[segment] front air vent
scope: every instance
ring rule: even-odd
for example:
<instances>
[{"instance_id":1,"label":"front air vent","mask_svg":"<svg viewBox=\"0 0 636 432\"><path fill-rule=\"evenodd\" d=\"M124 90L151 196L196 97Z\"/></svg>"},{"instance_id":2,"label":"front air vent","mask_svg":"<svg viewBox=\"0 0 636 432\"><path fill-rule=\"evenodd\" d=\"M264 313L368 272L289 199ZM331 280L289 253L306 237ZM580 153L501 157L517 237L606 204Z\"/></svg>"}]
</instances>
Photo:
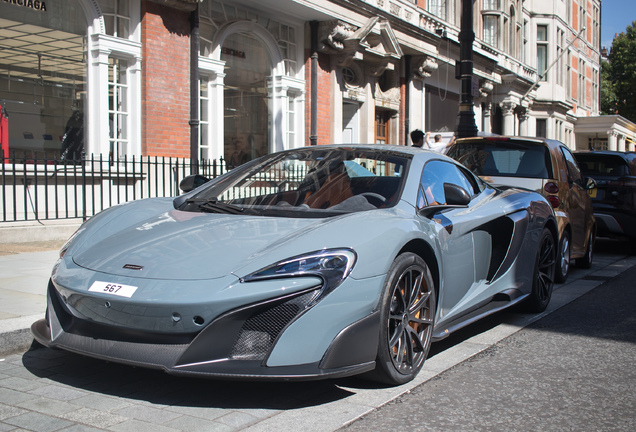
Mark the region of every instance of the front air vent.
<instances>
[{"instance_id":1,"label":"front air vent","mask_svg":"<svg viewBox=\"0 0 636 432\"><path fill-rule=\"evenodd\" d=\"M264 310L260 310L248 318L244 323L239 333L236 341L231 351L230 358L237 360L263 360L271 348L278 336L291 321L306 309L307 306L315 296L315 292L312 291Z\"/></svg>"}]
</instances>

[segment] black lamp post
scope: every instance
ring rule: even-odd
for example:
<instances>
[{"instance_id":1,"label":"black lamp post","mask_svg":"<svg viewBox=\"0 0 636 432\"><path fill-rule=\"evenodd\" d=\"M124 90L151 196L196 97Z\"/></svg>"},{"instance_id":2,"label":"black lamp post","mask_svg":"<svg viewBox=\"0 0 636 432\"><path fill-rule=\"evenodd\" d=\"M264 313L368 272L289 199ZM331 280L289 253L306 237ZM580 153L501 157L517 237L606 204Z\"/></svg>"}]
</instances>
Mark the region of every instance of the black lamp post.
<instances>
[{"instance_id":1,"label":"black lamp post","mask_svg":"<svg viewBox=\"0 0 636 432\"><path fill-rule=\"evenodd\" d=\"M472 91L473 69L473 43L475 36L473 29L473 0L462 0L461 29L459 34L460 48L460 59L456 75L461 79L461 90L456 133L457 138L476 136L478 131L475 121L473 98Z\"/></svg>"}]
</instances>

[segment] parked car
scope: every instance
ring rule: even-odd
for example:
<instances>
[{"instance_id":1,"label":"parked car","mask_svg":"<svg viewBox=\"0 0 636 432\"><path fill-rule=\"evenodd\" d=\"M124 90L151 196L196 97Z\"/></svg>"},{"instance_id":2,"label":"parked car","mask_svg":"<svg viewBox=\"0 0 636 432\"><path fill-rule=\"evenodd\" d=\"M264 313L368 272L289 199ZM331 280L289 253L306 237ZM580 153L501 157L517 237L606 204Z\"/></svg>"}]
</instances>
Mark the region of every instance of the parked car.
<instances>
[{"instance_id":1,"label":"parked car","mask_svg":"<svg viewBox=\"0 0 636 432\"><path fill-rule=\"evenodd\" d=\"M632 152L602 151L581 151L574 154L584 175L593 177L596 181L597 187L589 191L598 227L597 232L599 236L621 238L636 240L636 153Z\"/></svg>"},{"instance_id":2,"label":"parked car","mask_svg":"<svg viewBox=\"0 0 636 432\"><path fill-rule=\"evenodd\" d=\"M447 156L411 147L381 145L349 146L313 146L271 154L249 162L178 197L145 199L113 207L88 220L62 249L48 285L47 316L31 325L36 340L50 348L59 348L110 361L165 370L168 374L249 379L320 379L368 373L371 378L395 385L414 379L423 364L432 343L485 316L518 303L535 312L544 310L552 297L558 223L549 204L542 195L526 190L492 188ZM206 179L196 175L182 181L185 190Z\"/></svg>"},{"instance_id":3,"label":"parked car","mask_svg":"<svg viewBox=\"0 0 636 432\"><path fill-rule=\"evenodd\" d=\"M537 191L546 197L554 209L559 225L559 254L556 277L557 282L564 282L567 278L571 259L576 259L576 264L587 269L592 265L596 225L588 192L595 184L594 180L584 178L571 151L561 142L549 139L497 136L466 138L456 141L446 154L462 163L474 173L486 181L499 186L507 186L522 187Z\"/></svg>"}]
</instances>

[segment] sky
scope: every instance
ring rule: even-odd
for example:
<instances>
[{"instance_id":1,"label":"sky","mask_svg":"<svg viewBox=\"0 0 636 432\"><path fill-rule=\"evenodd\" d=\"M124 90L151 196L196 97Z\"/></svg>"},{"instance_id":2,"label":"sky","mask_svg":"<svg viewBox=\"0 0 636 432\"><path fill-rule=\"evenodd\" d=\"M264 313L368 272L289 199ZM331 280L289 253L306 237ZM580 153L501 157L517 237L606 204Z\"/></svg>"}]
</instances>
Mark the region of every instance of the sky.
<instances>
[{"instance_id":1,"label":"sky","mask_svg":"<svg viewBox=\"0 0 636 432\"><path fill-rule=\"evenodd\" d=\"M623 32L630 25L636 20L636 0L601 0L601 47L611 48L612 42L615 34Z\"/></svg>"}]
</instances>

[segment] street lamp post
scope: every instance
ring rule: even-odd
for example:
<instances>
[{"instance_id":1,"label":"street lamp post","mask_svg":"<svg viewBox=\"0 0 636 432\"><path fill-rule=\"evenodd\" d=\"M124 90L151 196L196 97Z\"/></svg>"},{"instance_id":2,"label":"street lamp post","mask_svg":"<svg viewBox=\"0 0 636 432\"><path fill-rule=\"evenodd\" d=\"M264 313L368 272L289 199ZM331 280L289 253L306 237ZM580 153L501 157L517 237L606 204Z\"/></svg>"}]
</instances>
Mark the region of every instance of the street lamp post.
<instances>
[{"instance_id":1,"label":"street lamp post","mask_svg":"<svg viewBox=\"0 0 636 432\"><path fill-rule=\"evenodd\" d=\"M460 60L458 66L457 74L461 81L461 90L456 135L459 138L476 136L478 131L475 121L475 117L472 90L473 72L473 43L475 36L473 29L473 0L462 0L461 29L459 34L460 48Z\"/></svg>"}]
</instances>

